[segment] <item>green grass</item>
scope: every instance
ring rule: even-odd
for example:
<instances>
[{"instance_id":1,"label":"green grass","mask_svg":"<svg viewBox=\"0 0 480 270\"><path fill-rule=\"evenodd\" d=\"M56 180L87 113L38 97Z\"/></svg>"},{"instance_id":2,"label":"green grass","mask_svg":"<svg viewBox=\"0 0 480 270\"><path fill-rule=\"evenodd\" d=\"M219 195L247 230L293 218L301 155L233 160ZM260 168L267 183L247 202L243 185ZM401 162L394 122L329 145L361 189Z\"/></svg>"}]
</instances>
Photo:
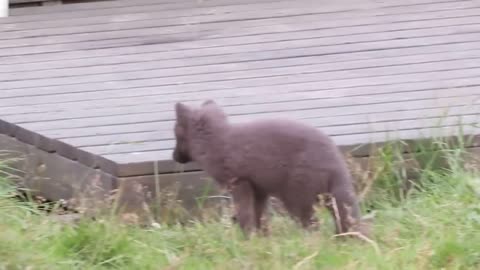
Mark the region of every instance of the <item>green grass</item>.
<instances>
[{"instance_id":1,"label":"green grass","mask_svg":"<svg viewBox=\"0 0 480 270\"><path fill-rule=\"evenodd\" d=\"M321 230L312 232L301 231L289 218L275 216L270 223L271 237L254 237L246 241L237 228L215 220L198 222L193 221L186 226L176 225L164 225L155 229L145 229L120 224L113 219L90 221L85 220L76 225L58 223L36 208L34 204L22 203L11 197L16 192L4 181L0 181L0 269L383 269L480 269L480 200L478 174L465 171L459 161L461 149L447 151L450 169L436 168L430 158L418 172L421 181L416 183L414 188L406 192L402 191L407 175L402 157L387 147L379 156L381 161L376 167L379 173L375 175L373 186L365 199L364 207L373 207L376 212L371 243L357 239L332 239L332 222L325 212L318 213L324 218Z\"/></svg>"}]
</instances>

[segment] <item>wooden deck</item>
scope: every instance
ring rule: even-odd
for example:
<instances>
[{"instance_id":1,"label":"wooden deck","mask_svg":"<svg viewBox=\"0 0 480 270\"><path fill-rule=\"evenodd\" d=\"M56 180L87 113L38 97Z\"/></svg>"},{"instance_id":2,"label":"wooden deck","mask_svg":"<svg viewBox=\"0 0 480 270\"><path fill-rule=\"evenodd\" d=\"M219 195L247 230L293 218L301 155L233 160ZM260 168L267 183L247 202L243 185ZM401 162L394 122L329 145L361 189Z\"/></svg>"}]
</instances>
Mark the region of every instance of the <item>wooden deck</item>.
<instances>
[{"instance_id":1,"label":"wooden deck","mask_svg":"<svg viewBox=\"0 0 480 270\"><path fill-rule=\"evenodd\" d=\"M176 167L171 160L171 151L174 144L172 126L174 102L181 101L195 103L210 98L223 105L234 121L243 121L269 116L287 116L302 120L326 131L346 152L362 144L380 143L393 138L413 140L438 135L458 134L460 117L466 134L476 134L480 105L480 0L384 0L380 1L358 0L327 1L323 0L207 0L203 1L171 0L119 0L61 6L14 9L11 17L0 20L0 132L39 149L83 164L119 178L152 175L156 169L161 174L174 172ZM358 156L367 156L366 147L353 153ZM195 164L186 168L195 171Z\"/></svg>"}]
</instances>

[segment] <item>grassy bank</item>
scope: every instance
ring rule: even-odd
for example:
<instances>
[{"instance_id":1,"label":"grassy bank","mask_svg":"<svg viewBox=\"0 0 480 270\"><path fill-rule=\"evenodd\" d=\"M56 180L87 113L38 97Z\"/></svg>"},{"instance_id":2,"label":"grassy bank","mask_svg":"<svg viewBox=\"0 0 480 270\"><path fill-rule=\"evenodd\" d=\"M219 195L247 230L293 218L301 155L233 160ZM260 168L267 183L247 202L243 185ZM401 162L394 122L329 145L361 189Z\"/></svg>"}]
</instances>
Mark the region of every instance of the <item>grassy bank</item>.
<instances>
[{"instance_id":1,"label":"grassy bank","mask_svg":"<svg viewBox=\"0 0 480 270\"><path fill-rule=\"evenodd\" d=\"M238 229L228 224L216 221L192 222L187 226L163 225L159 228L147 229L123 225L112 220L83 221L76 225L59 223L36 208L35 204L21 202L11 196L16 192L2 178L0 186L0 269L383 269L480 269L480 195L474 190L480 186L476 174L465 170L456 150L449 153L451 166L449 170L436 168L428 161L419 173L421 181L408 192L401 191L406 177L400 161L392 152L384 151L380 157L384 161L374 178L363 206L374 207L376 212L371 243L357 239L332 239L332 225L329 217L323 212L319 213L326 220L319 231L307 233L301 230L287 218L276 216L271 222L271 236L244 240Z\"/></svg>"}]
</instances>

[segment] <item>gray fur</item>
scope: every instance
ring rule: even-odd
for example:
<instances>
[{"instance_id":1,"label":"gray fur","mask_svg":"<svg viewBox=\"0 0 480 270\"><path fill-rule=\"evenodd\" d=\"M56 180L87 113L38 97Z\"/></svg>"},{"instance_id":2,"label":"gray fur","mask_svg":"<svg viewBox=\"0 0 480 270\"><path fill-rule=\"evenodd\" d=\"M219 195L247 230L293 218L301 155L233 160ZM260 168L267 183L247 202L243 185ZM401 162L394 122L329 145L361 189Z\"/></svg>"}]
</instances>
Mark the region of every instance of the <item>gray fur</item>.
<instances>
[{"instance_id":1,"label":"gray fur","mask_svg":"<svg viewBox=\"0 0 480 270\"><path fill-rule=\"evenodd\" d=\"M307 229L313 221L313 208L318 199L318 195L328 195L336 200L330 200L327 207L336 219L336 233L348 232L360 219L360 211L351 176L341 153L332 140L324 133L314 128L295 121L283 119L260 120L239 124L231 124L221 108L215 102L208 100L198 108L190 107L178 102L175 107L177 119L175 127L176 145L173 156L174 160L181 163L194 161L221 186L230 189L237 212L235 217L244 231L248 232L261 227L261 219L268 197L273 196L282 201L287 211Z\"/></svg>"}]
</instances>

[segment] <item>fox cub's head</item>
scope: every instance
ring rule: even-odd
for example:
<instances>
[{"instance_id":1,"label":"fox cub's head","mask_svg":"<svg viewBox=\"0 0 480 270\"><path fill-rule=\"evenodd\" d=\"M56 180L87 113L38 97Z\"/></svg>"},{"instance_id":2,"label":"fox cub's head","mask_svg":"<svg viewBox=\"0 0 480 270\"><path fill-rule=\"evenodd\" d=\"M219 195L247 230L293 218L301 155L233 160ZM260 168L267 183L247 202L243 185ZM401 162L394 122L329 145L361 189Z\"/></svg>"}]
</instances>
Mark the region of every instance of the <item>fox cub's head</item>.
<instances>
[{"instance_id":1,"label":"fox cub's head","mask_svg":"<svg viewBox=\"0 0 480 270\"><path fill-rule=\"evenodd\" d=\"M173 153L173 160L180 163L187 163L193 161L192 152L192 137L197 135L203 131L210 131L206 130L212 127L211 123L226 121L226 116L218 105L213 100L207 100L198 108L193 108L181 103L175 104L176 120L174 131L176 143Z\"/></svg>"}]
</instances>

